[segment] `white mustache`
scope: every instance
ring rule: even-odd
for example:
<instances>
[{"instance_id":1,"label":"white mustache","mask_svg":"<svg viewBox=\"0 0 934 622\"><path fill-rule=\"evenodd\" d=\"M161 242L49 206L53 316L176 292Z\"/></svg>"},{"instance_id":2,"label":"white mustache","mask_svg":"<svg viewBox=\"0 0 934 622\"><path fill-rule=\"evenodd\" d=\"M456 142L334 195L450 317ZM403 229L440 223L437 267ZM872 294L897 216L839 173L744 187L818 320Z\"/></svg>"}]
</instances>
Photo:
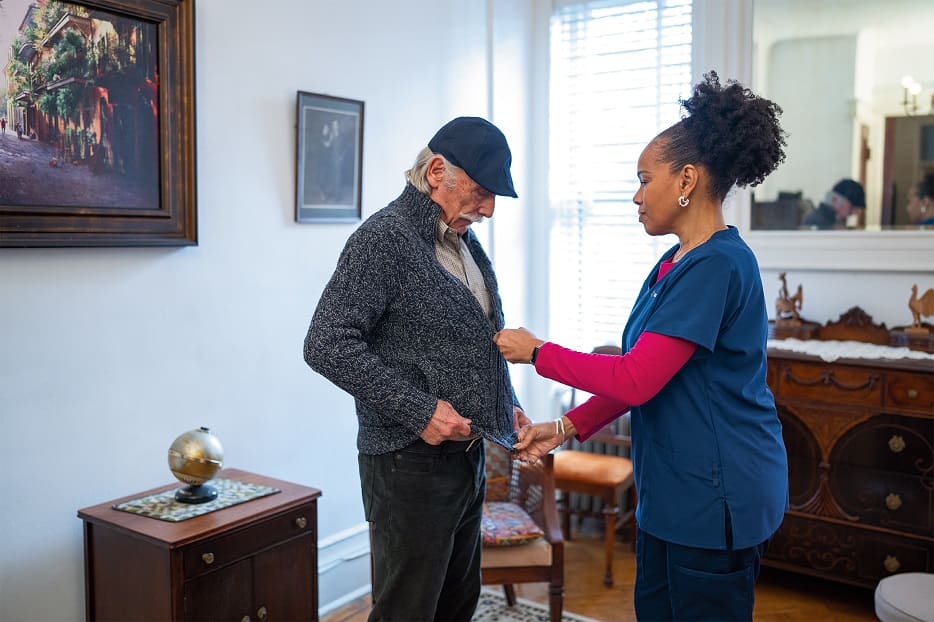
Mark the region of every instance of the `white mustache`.
<instances>
[{"instance_id":1,"label":"white mustache","mask_svg":"<svg viewBox=\"0 0 934 622\"><path fill-rule=\"evenodd\" d=\"M484 218L482 215L475 213L463 213L459 215L459 218L469 221L474 224L482 222Z\"/></svg>"}]
</instances>

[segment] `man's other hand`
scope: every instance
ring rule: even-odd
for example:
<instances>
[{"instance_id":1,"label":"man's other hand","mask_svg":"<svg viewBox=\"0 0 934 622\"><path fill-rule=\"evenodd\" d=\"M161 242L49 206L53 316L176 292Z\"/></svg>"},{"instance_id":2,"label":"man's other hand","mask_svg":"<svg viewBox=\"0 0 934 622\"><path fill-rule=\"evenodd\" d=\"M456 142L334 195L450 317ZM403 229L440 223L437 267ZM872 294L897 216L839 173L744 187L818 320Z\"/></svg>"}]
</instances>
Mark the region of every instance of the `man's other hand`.
<instances>
[{"instance_id":1,"label":"man's other hand","mask_svg":"<svg viewBox=\"0 0 934 622\"><path fill-rule=\"evenodd\" d=\"M460 416L450 403L443 400L438 400L435 410L428 424L419 436L429 445L437 445L446 440L466 440L471 437L470 420Z\"/></svg>"}]
</instances>

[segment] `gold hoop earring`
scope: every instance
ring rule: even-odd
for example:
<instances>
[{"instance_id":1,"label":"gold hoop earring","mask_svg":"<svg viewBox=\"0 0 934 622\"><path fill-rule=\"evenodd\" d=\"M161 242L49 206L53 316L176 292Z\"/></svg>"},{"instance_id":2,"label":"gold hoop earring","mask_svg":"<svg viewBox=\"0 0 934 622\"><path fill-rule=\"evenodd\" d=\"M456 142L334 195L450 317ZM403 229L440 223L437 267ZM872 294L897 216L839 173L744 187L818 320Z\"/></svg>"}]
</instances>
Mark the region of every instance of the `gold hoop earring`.
<instances>
[{"instance_id":1,"label":"gold hoop earring","mask_svg":"<svg viewBox=\"0 0 934 622\"><path fill-rule=\"evenodd\" d=\"M679 206L683 208L688 206L690 202L690 199L682 195L678 197L678 202Z\"/></svg>"}]
</instances>

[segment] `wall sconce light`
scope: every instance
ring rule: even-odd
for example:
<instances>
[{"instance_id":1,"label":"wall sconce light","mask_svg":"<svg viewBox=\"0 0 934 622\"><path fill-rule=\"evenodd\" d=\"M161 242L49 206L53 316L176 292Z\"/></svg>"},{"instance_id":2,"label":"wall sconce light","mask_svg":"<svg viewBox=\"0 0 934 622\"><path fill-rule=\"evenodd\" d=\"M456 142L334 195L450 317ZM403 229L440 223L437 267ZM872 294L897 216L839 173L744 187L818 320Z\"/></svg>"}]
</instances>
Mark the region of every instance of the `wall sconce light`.
<instances>
[{"instance_id":1,"label":"wall sconce light","mask_svg":"<svg viewBox=\"0 0 934 622\"><path fill-rule=\"evenodd\" d=\"M914 80L913 76L907 75L902 78L901 83L904 92L903 97L903 105L906 115L910 116L918 113L918 107L917 98L922 89L921 84Z\"/></svg>"}]
</instances>

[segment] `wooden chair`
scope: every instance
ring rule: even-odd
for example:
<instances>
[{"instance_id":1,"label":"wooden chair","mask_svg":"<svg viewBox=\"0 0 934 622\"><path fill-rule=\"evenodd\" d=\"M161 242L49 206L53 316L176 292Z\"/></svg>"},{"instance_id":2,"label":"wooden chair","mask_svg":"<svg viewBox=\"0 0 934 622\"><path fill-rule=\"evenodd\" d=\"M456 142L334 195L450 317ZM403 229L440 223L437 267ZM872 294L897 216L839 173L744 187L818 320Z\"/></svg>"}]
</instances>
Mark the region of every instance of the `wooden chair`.
<instances>
[{"instance_id":1,"label":"wooden chair","mask_svg":"<svg viewBox=\"0 0 934 622\"><path fill-rule=\"evenodd\" d=\"M555 499L554 456L549 454L535 466L513 460L504 449L491 443L487 443L487 500L503 500L520 505L544 533L543 537L530 542L511 546L483 546L481 555L482 583L486 585L503 585L507 603L511 606L516 604L514 583L548 582L550 622L561 622L563 606L563 594L564 558L563 541Z\"/></svg>"},{"instance_id":2,"label":"wooden chair","mask_svg":"<svg viewBox=\"0 0 934 622\"><path fill-rule=\"evenodd\" d=\"M630 521L632 525L632 547L635 548L636 532L635 510L636 496L632 461L627 457L587 450L571 438L554 456L555 486L561 493L562 525L565 539L571 540L569 493L577 493L602 498L602 514L604 519L605 559L604 585L613 586L612 567L616 531ZM631 447L630 436L619 433L614 421L599 431L586 442L587 447ZM601 346L594 349L594 353L620 355L621 349L615 346ZM629 509L621 514L621 498L626 489L630 491ZM570 408L576 406L576 391L571 391Z\"/></svg>"}]
</instances>

